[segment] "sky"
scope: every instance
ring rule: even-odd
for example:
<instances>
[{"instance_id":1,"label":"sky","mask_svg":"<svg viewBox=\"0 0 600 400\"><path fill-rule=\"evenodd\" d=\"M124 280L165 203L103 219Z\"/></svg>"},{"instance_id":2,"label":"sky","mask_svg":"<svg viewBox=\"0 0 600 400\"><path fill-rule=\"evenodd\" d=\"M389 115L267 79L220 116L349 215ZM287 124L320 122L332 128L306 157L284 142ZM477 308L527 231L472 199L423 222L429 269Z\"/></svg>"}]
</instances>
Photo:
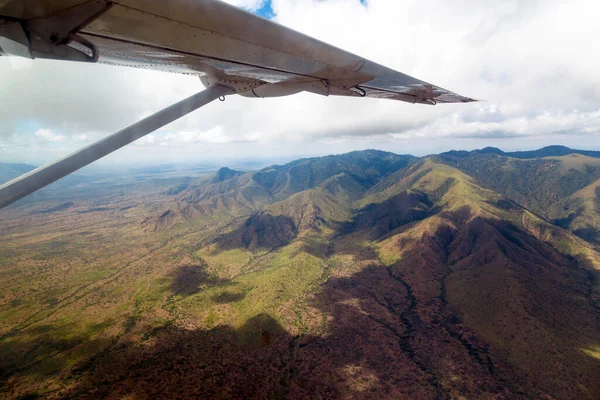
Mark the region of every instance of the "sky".
<instances>
[{"instance_id":1,"label":"sky","mask_svg":"<svg viewBox=\"0 0 600 400\"><path fill-rule=\"evenodd\" d=\"M484 2L477 0L227 0L230 3L381 64L458 93L482 101L469 104L428 106L374 99L327 97L307 93L276 99L249 99L231 95L225 102L215 102L105 158L104 163L141 163L208 162L229 165L233 160L284 159L331 154L373 148L418 156L455 149L471 149L494 146L507 151L533 149L552 144L600 150L600 54L598 50L600 3L593 0L519 0ZM0 161L41 164L69 153L203 89L196 77L100 65L0 57Z\"/></svg>"}]
</instances>

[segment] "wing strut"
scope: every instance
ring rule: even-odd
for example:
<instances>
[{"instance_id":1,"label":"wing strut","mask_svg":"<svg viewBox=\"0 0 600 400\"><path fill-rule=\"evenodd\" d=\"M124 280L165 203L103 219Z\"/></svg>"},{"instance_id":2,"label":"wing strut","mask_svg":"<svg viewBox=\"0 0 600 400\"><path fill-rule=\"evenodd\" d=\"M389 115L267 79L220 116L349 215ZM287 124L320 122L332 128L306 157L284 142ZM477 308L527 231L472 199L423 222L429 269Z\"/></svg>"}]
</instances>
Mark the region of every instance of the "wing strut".
<instances>
[{"instance_id":1,"label":"wing strut","mask_svg":"<svg viewBox=\"0 0 600 400\"><path fill-rule=\"evenodd\" d=\"M0 209L89 164L158 129L211 102L222 96L235 93L232 89L221 85L216 85L168 107L126 128L80 150L66 157L40 167L0 186Z\"/></svg>"}]
</instances>

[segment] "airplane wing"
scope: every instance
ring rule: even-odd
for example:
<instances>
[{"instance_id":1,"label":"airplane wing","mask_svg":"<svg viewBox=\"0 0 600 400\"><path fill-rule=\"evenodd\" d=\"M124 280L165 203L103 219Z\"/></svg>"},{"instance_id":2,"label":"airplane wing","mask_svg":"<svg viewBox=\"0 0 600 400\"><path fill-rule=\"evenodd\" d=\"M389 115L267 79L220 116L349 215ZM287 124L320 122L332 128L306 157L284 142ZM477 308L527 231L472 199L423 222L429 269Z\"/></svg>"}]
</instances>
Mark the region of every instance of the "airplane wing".
<instances>
[{"instance_id":1,"label":"airplane wing","mask_svg":"<svg viewBox=\"0 0 600 400\"><path fill-rule=\"evenodd\" d=\"M266 97L286 95L304 91L325 95L355 96L391 99L423 104L470 102L474 100L393 70L217 0L91 0L0 0L0 38L2 52L35 57L97 62L198 75L206 87L221 83L234 88L237 93L249 97ZM17 22L25 32L20 32Z\"/></svg>"},{"instance_id":2,"label":"airplane wing","mask_svg":"<svg viewBox=\"0 0 600 400\"><path fill-rule=\"evenodd\" d=\"M304 91L325 95L384 98L422 104L461 103L476 101L395 71L219 1L213 0L0 0L0 55L114 64L197 75L207 89L179 102L68 156L46 165L0 186L0 208L9 204L219 98L236 93L248 97L272 97L289 95Z\"/></svg>"}]
</instances>

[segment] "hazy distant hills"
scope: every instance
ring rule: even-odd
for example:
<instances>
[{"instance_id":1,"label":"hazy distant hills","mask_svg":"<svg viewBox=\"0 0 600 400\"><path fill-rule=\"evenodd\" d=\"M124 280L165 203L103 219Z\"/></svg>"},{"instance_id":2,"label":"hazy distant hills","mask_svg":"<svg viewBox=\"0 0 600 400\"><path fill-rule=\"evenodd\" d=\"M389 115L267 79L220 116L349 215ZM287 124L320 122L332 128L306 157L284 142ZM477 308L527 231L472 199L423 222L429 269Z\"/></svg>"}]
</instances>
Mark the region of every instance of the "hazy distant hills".
<instances>
[{"instance_id":1,"label":"hazy distant hills","mask_svg":"<svg viewBox=\"0 0 600 400\"><path fill-rule=\"evenodd\" d=\"M376 398L389 399L512 398L600 399L600 199L600 157L554 145L534 152L507 153L491 148L469 152L451 152L420 158L372 150L298 161L247 173L227 168L140 196L125 209L119 196L107 210L74 216L78 207L24 218L17 207L7 214L0 238L8 250L0 253L0 340L0 393L13 397L28 395L51 398L127 397L236 398Z\"/></svg>"},{"instance_id":2,"label":"hazy distant hills","mask_svg":"<svg viewBox=\"0 0 600 400\"><path fill-rule=\"evenodd\" d=\"M470 151L455 150L440 154L443 156L446 155L457 157L467 157L471 155L482 154L492 154L522 159L526 159L555 156L563 156L573 154L581 154L589 157L600 158L600 151L580 150L572 149L564 146L555 145L549 146L537 150L529 151L506 152L494 147L487 147L482 149Z\"/></svg>"},{"instance_id":3,"label":"hazy distant hills","mask_svg":"<svg viewBox=\"0 0 600 400\"><path fill-rule=\"evenodd\" d=\"M31 171L36 168L33 166L28 164L12 163L0 163L0 184L7 182L21 175Z\"/></svg>"}]
</instances>

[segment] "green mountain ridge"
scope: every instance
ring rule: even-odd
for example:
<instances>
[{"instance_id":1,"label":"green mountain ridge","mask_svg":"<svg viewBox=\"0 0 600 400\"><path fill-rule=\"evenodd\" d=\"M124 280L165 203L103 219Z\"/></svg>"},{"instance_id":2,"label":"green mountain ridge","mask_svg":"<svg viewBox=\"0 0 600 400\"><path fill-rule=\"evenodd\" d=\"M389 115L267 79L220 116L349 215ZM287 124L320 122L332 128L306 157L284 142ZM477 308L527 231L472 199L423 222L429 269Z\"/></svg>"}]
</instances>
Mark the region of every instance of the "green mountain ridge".
<instances>
[{"instance_id":1,"label":"green mountain ridge","mask_svg":"<svg viewBox=\"0 0 600 400\"><path fill-rule=\"evenodd\" d=\"M600 158L600 151L590 150L582 150L572 149L566 146L552 145L537 150L506 152L494 147L488 147L471 151L457 150L459 151L454 150L439 154L442 156L447 155L457 157L466 157L477 154L493 154L515 158L526 159L556 156L564 156L572 154L579 154L595 158Z\"/></svg>"},{"instance_id":2,"label":"green mountain ridge","mask_svg":"<svg viewBox=\"0 0 600 400\"><path fill-rule=\"evenodd\" d=\"M595 204L597 193L593 190L600 176L600 159L573 153L566 156L537 158L522 160L504 156L475 154L465 157L456 157L449 155L440 155L439 161L455 167L478 179L482 185L503 194L512 200L562 227L575 231L582 237L596 243L598 213ZM585 214L584 218L577 217Z\"/></svg>"},{"instance_id":3,"label":"green mountain ridge","mask_svg":"<svg viewBox=\"0 0 600 400\"><path fill-rule=\"evenodd\" d=\"M373 150L368 150L363 152L354 152L341 155L297 160L282 166L273 166L254 172L240 173L233 171L224 174L221 170L215 174L202 177L183 188L179 187L166 192L167 196L176 195L177 208L171 208L168 221L161 221L160 217L145 222L156 229L161 229L199 217L216 214L226 210L230 217L238 217L261 210L271 203L275 211L278 207L275 203L286 200L290 204L290 197L304 191L320 188L318 192L312 193L311 198L318 202L327 195L330 203L338 203L344 191L362 192L378 182L381 178L394 172L407 165L415 157ZM345 180L343 191L336 181L341 179ZM296 223L300 223L298 215L295 215ZM359 194L348 194L353 198Z\"/></svg>"},{"instance_id":4,"label":"green mountain ridge","mask_svg":"<svg viewBox=\"0 0 600 400\"><path fill-rule=\"evenodd\" d=\"M226 169L146 196L129 208L107 204L105 210L69 216L82 210L79 203L59 211L27 216L28 205L6 214L0 236L6 250L0 252L0 394L7 397L36 396L43 398L386 398L392 399L511 398L596 399L600 396L600 256L595 239L598 204L600 160L582 155L520 159L488 150L461 156L446 154L421 158L371 151L303 160L246 173ZM36 230L42 223L47 233Z\"/></svg>"}]
</instances>

